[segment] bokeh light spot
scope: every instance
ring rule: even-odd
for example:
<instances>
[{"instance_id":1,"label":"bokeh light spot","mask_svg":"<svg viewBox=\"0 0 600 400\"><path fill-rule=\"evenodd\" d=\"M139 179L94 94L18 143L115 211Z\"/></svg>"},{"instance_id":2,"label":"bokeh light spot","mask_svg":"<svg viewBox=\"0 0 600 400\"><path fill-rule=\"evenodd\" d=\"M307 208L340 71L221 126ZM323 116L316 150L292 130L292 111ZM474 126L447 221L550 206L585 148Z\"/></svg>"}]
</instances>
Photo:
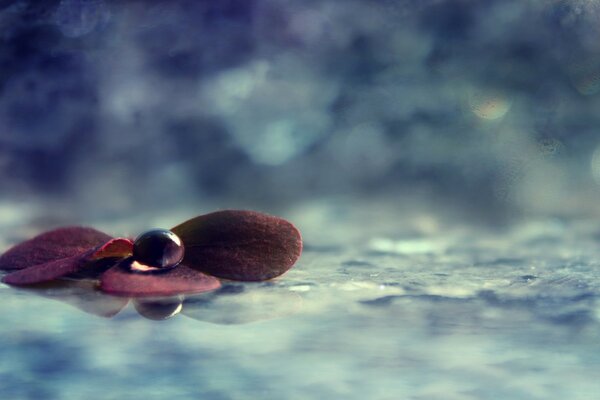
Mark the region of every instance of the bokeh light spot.
<instances>
[{"instance_id":1,"label":"bokeh light spot","mask_svg":"<svg viewBox=\"0 0 600 400\"><path fill-rule=\"evenodd\" d=\"M109 21L111 15L106 3L102 0L62 0L57 8L54 16L55 22L63 35L67 37L74 38L88 34Z\"/></svg>"},{"instance_id":2,"label":"bokeh light spot","mask_svg":"<svg viewBox=\"0 0 600 400\"><path fill-rule=\"evenodd\" d=\"M511 108L512 102L510 98L505 94L499 91L493 90L487 90L477 89L470 92L468 96L468 103L471 111L477 116L482 119L491 120L499 119L505 116Z\"/></svg>"}]
</instances>

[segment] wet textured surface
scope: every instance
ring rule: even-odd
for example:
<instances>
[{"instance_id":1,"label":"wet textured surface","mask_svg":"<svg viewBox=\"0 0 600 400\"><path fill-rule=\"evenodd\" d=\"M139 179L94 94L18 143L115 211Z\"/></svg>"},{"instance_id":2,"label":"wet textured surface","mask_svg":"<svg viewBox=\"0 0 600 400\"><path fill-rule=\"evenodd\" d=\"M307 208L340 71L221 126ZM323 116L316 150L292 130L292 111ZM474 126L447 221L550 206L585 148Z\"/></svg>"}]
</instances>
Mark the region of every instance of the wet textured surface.
<instances>
[{"instance_id":1,"label":"wet textured surface","mask_svg":"<svg viewBox=\"0 0 600 400\"><path fill-rule=\"evenodd\" d=\"M5 398L89 399L139 399L182 398L193 395L206 399L304 398L387 399L591 399L600 391L600 272L597 223L544 219L520 224L499 233L456 225L430 230L428 234L373 235L354 242L340 237L323 244L309 242L298 265L276 281L257 283L226 283L215 292L185 297L139 301L124 308L124 301L77 287L18 290L4 286L0 287L0 390ZM318 226L305 225L305 230L316 239Z\"/></svg>"}]
</instances>

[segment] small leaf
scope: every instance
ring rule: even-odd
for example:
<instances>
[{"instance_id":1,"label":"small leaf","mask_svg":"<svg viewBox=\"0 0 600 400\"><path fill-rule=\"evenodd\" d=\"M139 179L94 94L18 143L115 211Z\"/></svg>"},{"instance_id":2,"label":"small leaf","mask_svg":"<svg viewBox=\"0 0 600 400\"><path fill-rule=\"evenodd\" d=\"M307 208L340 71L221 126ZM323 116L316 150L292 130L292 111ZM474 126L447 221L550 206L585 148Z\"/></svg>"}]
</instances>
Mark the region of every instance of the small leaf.
<instances>
[{"instance_id":1,"label":"small leaf","mask_svg":"<svg viewBox=\"0 0 600 400\"><path fill-rule=\"evenodd\" d=\"M81 279L95 279L102 273L115 264L119 258L124 258L131 254L132 244L131 240L122 238L117 238L73 256L50 261L18 270L7 275L2 278L2 282L11 285L19 286L36 284L50 281L64 277L69 277Z\"/></svg>"},{"instance_id":2,"label":"small leaf","mask_svg":"<svg viewBox=\"0 0 600 400\"><path fill-rule=\"evenodd\" d=\"M65 227L43 233L31 239L16 245L10 249L0 257L0 270L18 270L67 258L77 256L86 251L106 243L112 238L108 235L92 228L82 227Z\"/></svg>"},{"instance_id":3,"label":"small leaf","mask_svg":"<svg viewBox=\"0 0 600 400\"><path fill-rule=\"evenodd\" d=\"M284 219L252 211L226 210L203 215L184 222L171 230L183 240L185 247L185 254L183 262L190 267L221 278L245 281L258 281L271 279L284 273L291 268L300 256L302 249L302 239L300 233L296 227Z\"/></svg>"},{"instance_id":4,"label":"small leaf","mask_svg":"<svg viewBox=\"0 0 600 400\"><path fill-rule=\"evenodd\" d=\"M69 257L51 261L41 264L36 265L13 272L3 277L1 281L7 284L19 286L26 285L30 285L49 281L63 277L67 275L75 273L83 269L85 265L91 261L91 256L95 250L89 250L84 253Z\"/></svg>"},{"instance_id":5,"label":"small leaf","mask_svg":"<svg viewBox=\"0 0 600 400\"><path fill-rule=\"evenodd\" d=\"M132 261L127 259L105 272L101 277L100 289L107 293L119 296L136 297L145 297L172 296L187 293L199 293L214 290L220 288L220 282L216 278L209 276L180 264L179 266L164 272L158 273L140 273L132 272L125 267L125 264Z\"/></svg>"}]
</instances>

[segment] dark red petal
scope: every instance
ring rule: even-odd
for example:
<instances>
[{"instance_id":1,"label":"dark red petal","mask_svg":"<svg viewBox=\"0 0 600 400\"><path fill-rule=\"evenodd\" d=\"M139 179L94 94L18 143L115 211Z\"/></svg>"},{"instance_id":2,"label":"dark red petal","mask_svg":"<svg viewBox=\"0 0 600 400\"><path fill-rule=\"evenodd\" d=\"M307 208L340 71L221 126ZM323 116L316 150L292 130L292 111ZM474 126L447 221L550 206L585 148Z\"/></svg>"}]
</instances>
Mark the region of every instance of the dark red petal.
<instances>
[{"instance_id":1,"label":"dark red petal","mask_svg":"<svg viewBox=\"0 0 600 400\"><path fill-rule=\"evenodd\" d=\"M117 258L124 258L131 254L133 244L131 240L122 238L112 239L101 245L70 257L55 260L21 269L7 275L2 278L2 282L12 285L30 285L53 280L69 275L73 275L78 278L87 278L92 279L96 278L109 267L115 263ZM111 262L105 263L98 261L105 259ZM116 259L112 262L108 259Z\"/></svg>"},{"instance_id":2,"label":"dark red petal","mask_svg":"<svg viewBox=\"0 0 600 400\"><path fill-rule=\"evenodd\" d=\"M49 281L80 271L87 264L91 261L90 257L95 250L89 250L81 254L48 262L19 270L11 273L2 278L2 282L11 285L29 285Z\"/></svg>"},{"instance_id":3,"label":"dark red petal","mask_svg":"<svg viewBox=\"0 0 600 400\"><path fill-rule=\"evenodd\" d=\"M271 279L284 273L291 268L300 256L302 249L302 238L297 228L289 222L281 218L251 211L227 210L208 214L191 219L171 229L183 240L185 247L184 263L193 268L221 278L246 281L258 281Z\"/></svg>"},{"instance_id":4,"label":"dark red petal","mask_svg":"<svg viewBox=\"0 0 600 400\"><path fill-rule=\"evenodd\" d=\"M107 293L119 296L140 297L172 296L187 293L199 293L214 290L220 287L220 281L215 278L189 268L183 265L180 265L168 271L160 273L141 273L129 272L120 265L117 265L104 273L101 277L100 289Z\"/></svg>"},{"instance_id":5,"label":"dark red petal","mask_svg":"<svg viewBox=\"0 0 600 400\"><path fill-rule=\"evenodd\" d=\"M104 233L91 228L81 227L65 227L43 233L29 240L16 245L10 249L0 257L0 270L17 270L79 255L84 252L90 249L103 244L113 238Z\"/></svg>"}]
</instances>

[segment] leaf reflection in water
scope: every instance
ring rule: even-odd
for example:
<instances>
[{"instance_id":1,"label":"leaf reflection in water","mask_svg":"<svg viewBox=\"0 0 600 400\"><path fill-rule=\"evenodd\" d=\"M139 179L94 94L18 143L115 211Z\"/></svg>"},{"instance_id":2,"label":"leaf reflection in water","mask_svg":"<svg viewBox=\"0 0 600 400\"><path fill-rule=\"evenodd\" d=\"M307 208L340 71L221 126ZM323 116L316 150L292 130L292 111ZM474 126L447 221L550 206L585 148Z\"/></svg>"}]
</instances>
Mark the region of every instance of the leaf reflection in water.
<instances>
[{"instance_id":1,"label":"leaf reflection in water","mask_svg":"<svg viewBox=\"0 0 600 400\"><path fill-rule=\"evenodd\" d=\"M19 290L54 300L61 301L89 314L108 318L112 318L125 308L129 302L129 298L117 297L108 295L100 291L96 290L97 282L92 280L57 280L49 282L25 287L17 290Z\"/></svg>"},{"instance_id":2,"label":"leaf reflection in water","mask_svg":"<svg viewBox=\"0 0 600 400\"><path fill-rule=\"evenodd\" d=\"M94 280L57 280L47 283L27 286L18 290L67 304L86 313L105 318L112 318L123 311L130 302L139 315L149 320L160 321L169 319L181 313L192 319L220 325L236 325L281 318L298 313L303 308L303 299L298 293L291 291L286 287L269 284L226 284L221 289L208 293L184 296L130 298L110 295L98 290L98 282Z\"/></svg>"}]
</instances>

